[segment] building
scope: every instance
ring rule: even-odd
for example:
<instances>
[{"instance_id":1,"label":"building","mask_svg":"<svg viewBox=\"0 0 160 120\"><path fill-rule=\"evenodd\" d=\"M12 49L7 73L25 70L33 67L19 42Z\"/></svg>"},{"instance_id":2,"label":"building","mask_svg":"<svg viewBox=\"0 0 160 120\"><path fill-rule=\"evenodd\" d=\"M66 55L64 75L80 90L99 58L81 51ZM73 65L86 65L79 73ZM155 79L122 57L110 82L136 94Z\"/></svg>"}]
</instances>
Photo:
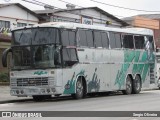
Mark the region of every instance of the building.
<instances>
[{"instance_id":1,"label":"building","mask_svg":"<svg viewBox=\"0 0 160 120\"><path fill-rule=\"evenodd\" d=\"M59 21L68 22L72 22L85 24L96 25L104 26L119 27L124 27L128 25L127 23L120 19L99 8L97 7L78 8L75 8L75 6L67 4L67 6L66 4L67 9L54 9L53 7L49 6L45 6L45 10L38 10L34 12L36 13L42 17L42 18L46 20L44 21L40 19L40 22L55 22Z\"/></svg>"},{"instance_id":2,"label":"building","mask_svg":"<svg viewBox=\"0 0 160 120\"><path fill-rule=\"evenodd\" d=\"M2 53L6 48L10 47L11 41L11 29L13 29L15 27L19 27L29 25L37 24L39 22L39 18L38 18L37 14L25 7L18 3L13 3L9 4L0 4L0 72L5 72L9 69L2 67L1 56L2 58ZM8 63L9 61L11 59L8 59ZM10 58L12 57L10 56L9 56Z\"/></svg>"},{"instance_id":3,"label":"building","mask_svg":"<svg viewBox=\"0 0 160 120\"><path fill-rule=\"evenodd\" d=\"M153 30L154 34L154 38L156 46L156 47L160 49L160 14L141 14L143 15L139 15L125 18L121 19L125 21L132 26L139 27L148 28Z\"/></svg>"}]
</instances>

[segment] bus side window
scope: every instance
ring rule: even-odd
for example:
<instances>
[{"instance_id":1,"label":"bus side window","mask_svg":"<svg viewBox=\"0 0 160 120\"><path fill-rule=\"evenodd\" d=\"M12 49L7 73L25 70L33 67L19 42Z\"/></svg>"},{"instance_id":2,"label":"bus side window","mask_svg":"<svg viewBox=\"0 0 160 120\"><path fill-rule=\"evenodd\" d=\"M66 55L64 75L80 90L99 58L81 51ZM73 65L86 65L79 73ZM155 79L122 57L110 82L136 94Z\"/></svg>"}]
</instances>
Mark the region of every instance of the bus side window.
<instances>
[{"instance_id":1,"label":"bus side window","mask_svg":"<svg viewBox=\"0 0 160 120\"><path fill-rule=\"evenodd\" d=\"M76 52L76 49L68 48L63 48L62 51L63 58L63 62L64 66L71 66L75 64L75 62L76 64L78 60Z\"/></svg>"},{"instance_id":2,"label":"bus side window","mask_svg":"<svg viewBox=\"0 0 160 120\"><path fill-rule=\"evenodd\" d=\"M116 48L121 48L122 46L122 45L121 42L122 44L121 39L121 34L119 33L115 33L116 44Z\"/></svg>"},{"instance_id":3,"label":"bus side window","mask_svg":"<svg viewBox=\"0 0 160 120\"><path fill-rule=\"evenodd\" d=\"M80 46L88 46L86 33L85 30L79 30L79 35L80 41L79 42Z\"/></svg>"},{"instance_id":4,"label":"bus side window","mask_svg":"<svg viewBox=\"0 0 160 120\"><path fill-rule=\"evenodd\" d=\"M126 48L133 49L134 48L133 39L133 35L124 35L123 38L123 47Z\"/></svg>"},{"instance_id":5,"label":"bus side window","mask_svg":"<svg viewBox=\"0 0 160 120\"><path fill-rule=\"evenodd\" d=\"M111 49L112 48L121 48L122 47L121 40L121 34L119 33L109 32L110 42Z\"/></svg>"},{"instance_id":6,"label":"bus side window","mask_svg":"<svg viewBox=\"0 0 160 120\"><path fill-rule=\"evenodd\" d=\"M93 39L93 35L91 30L86 30L86 36L88 44L88 47L94 47Z\"/></svg>"},{"instance_id":7,"label":"bus side window","mask_svg":"<svg viewBox=\"0 0 160 120\"><path fill-rule=\"evenodd\" d=\"M101 32L102 40L102 46L105 48L109 48L109 41L107 33L103 32Z\"/></svg>"},{"instance_id":8,"label":"bus side window","mask_svg":"<svg viewBox=\"0 0 160 120\"><path fill-rule=\"evenodd\" d=\"M110 44L111 48L116 48L116 41L115 36L113 32L109 32Z\"/></svg>"},{"instance_id":9,"label":"bus side window","mask_svg":"<svg viewBox=\"0 0 160 120\"><path fill-rule=\"evenodd\" d=\"M102 47L102 41L101 32L99 31L94 31L94 38L95 46L98 47Z\"/></svg>"},{"instance_id":10,"label":"bus side window","mask_svg":"<svg viewBox=\"0 0 160 120\"><path fill-rule=\"evenodd\" d=\"M144 40L145 38L145 49L150 50L154 50L154 44L153 37L151 36L145 36Z\"/></svg>"},{"instance_id":11,"label":"bus side window","mask_svg":"<svg viewBox=\"0 0 160 120\"><path fill-rule=\"evenodd\" d=\"M134 36L135 44L135 48L138 49L144 49L144 43L145 45L144 36Z\"/></svg>"},{"instance_id":12,"label":"bus side window","mask_svg":"<svg viewBox=\"0 0 160 120\"><path fill-rule=\"evenodd\" d=\"M64 46L75 46L76 44L75 32L70 30L64 30L61 32L62 44Z\"/></svg>"}]
</instances>

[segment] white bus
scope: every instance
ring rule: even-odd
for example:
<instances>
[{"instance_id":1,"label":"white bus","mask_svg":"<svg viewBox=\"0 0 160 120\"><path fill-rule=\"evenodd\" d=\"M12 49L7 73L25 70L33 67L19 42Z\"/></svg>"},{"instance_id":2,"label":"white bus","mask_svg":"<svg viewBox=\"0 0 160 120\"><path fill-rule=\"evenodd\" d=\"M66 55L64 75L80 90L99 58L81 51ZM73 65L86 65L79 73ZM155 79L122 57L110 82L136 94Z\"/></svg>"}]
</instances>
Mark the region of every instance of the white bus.
<instances>
[{"instance_id":1,"label":"white bus","mask_svg":"<svg viewBox=\"0 0 160 120\"><path fill-rule=\"evenodd\" d=\"M10 74L10 88L11 86L10 94L13 96L32 96L34 100L42 100L53 95L56 96L68 94L78 99L85 97L89 93L94 93L112 91L121 91L125 94L136 94L140 92L142 87L149 87L150 82L154 80L155 57L153 36L153 32L149 29L137 28L118 28L104 27L72 23L62 23L52 22L48 23L40 24L30 27L17 28L12 31L12 43L11 48L5 50L3 54L2 61L4 66L7 66L6 60L8 52L12 52L12 64Z\"/></svg>"}]
</instances>

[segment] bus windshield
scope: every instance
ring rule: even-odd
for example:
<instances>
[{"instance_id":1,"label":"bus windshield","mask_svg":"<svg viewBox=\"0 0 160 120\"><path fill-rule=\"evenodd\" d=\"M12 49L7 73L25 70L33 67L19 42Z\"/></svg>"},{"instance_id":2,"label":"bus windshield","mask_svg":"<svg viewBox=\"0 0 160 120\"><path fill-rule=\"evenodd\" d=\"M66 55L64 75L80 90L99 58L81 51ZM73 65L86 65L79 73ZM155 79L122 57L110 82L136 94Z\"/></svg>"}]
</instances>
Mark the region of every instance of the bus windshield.
<instances>
[{"instance_id":1,"label":"bus windshield","mask_svg":"<svg viewBox=\"0 0 160 120\"><path fill-rule=\"evenodd\" d=\"M45 28L41 27L43 28L32 28L28 29L28 28L20 30L13 31L13 40L12 44L13 46L16 45L34 45L49 44L59 44L59 34L58 29L54 28Z\"/></svg>"},{"instance_id":2,"label":"bus windshield","mask_svg":"<svg viewBox=\"0 0 160 120\"><path fill-rule=\"evenodd\" d=\"M58 47L54 45L36 45L38 46L34 46L30 47L29 46L17 47L13 47L13 68L16 69L23 69L40 68L45 68L56 67L60 67L61 63L60 53L59 51L59 47Z\"/></svg>"},{"instance_id":3,"label":"bus windshield","mask_svg":"<svg viewBox=\"0 0 160 120\"><path fill-rule=\"evenodd\" d=\"M58 29L54 28L33 28L29 29L25 29L13 31L13 39L12 43L13 55L13 69L25 69L40 68L59 67L60 67L61 64L60 51L59 35Z\"/></svg>"}]
</instances>

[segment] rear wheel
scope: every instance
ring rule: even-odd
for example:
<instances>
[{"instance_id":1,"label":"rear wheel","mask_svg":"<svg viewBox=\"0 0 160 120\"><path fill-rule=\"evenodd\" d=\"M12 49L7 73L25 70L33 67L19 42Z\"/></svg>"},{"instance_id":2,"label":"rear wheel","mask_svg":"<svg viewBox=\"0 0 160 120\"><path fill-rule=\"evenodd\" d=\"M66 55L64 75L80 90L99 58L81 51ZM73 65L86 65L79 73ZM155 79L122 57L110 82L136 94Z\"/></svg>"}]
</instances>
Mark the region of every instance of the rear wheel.
<instances>
[{"instance_id":1,"label":"rear wheel","mask_svg":"<svg viewBox=\"0 0 160 120\"><path fill-rule=\"evenodd\" d=\"M84 87L83 82L81 77L79 77L76 84L76 93L71 96L75 98L75 99L79 99L83 98L84 94Z\"/></svg>"},{"instance_id":2,"label":"rear wheel","mask_svg":"<svg viewBox=\"0 0 160 120\"><path fill-rule=\"evenodd\" d=\"M127 76L126 81L126 90L121 91L124 92L122 93L128 95L132 93L132 81L130 77L131 76Z\"/></svg>"},{"instance_id":3,"label":"rear wheel","mask_svg":"<svg viewBox=\"0 0 160 120\"><path fill-rule=\"evenodd\" d=\"M132 93L134 94L138 94L141 90L141 80L139 75L136 75L135 79L133 80L133 84Z\"/></svg>"}]
</instances>

